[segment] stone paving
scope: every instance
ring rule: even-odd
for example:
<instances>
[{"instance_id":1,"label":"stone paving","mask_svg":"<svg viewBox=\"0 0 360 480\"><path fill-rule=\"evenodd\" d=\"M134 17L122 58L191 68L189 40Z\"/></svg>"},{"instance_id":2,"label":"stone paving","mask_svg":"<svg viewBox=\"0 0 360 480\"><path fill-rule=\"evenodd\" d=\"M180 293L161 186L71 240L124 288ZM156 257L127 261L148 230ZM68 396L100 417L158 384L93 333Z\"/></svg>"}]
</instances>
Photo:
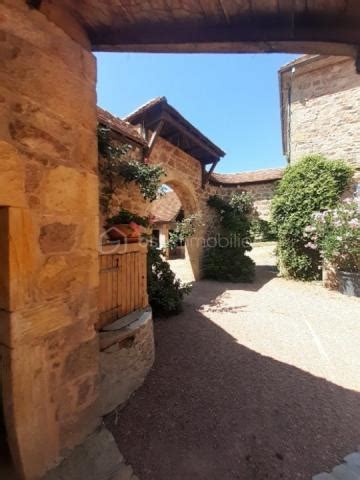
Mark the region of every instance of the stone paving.
<instances>
[{"instance_id":1,"label":"stone paving","mask_svg":"<svg viewBox=\"0 0 360 480\"><path fill-rule=\"evenodd\" d=\"M344 463L335 467L330 473L322 473L314 476L312 480L360 480L360 446L359 451L348 455L344 459Z\"/></svg>"}]
</instances>

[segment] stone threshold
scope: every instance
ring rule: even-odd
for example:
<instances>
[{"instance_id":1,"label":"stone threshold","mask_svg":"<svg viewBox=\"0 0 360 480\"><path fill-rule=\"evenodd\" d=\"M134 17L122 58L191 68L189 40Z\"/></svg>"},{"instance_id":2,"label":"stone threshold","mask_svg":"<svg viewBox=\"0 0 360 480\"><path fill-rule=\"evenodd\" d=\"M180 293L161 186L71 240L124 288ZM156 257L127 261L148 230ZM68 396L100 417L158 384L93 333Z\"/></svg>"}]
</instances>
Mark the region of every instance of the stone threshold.
<instances>
[{"instance_id":1,"label":"stone threshold","mask_svg":"<svg viewBox=\"0 0 360 480\"><path fill-rule=\"evenodd\" d=\"M118 344L131 337L152 318L152 312L150 307L143 309L137 310L127 315L104 327L99 332L99 343L101 352L106 352L111 347L116 344Z\"/></svg>"},{"instance_id":2,"label":"stone threshold","mask_svg":"<svg viewBox=\"0 0 360 480\"><path fill-rule=\"evenodd\" d=\"M82 444L77 447L57 467L46 474L43 480L139 480L137 476L134 474L131 466L126 464L122 455L119 450L112 434L103 426L102 426L86 439Z\"/></svg>"},{"instance_id":3,"label":"stone threshold","mask_svg":"<svg viewBox=\"0 0 360 480\"><path fill-rule=\"evenodd\" d=\"M347 455L344 459L344 463L335 467L330 473L323 473L313 476L311 480L360 480L360 445L358 451Z\"/></svg>"}]
</instances>

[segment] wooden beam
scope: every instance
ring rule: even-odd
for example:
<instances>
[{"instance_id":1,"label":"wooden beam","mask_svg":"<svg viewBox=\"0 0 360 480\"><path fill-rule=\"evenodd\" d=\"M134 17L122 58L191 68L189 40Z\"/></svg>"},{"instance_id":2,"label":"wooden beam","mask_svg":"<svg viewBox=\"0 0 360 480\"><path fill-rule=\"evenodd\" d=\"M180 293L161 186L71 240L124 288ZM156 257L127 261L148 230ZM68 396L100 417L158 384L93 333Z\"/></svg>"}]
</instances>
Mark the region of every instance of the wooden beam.
<instances>
[{"instance_id":1,"label":"wooden beam","mask_svg":"<svg viewBox=\"0 0 360 480\"><path fill-rule=\"evenodd\" d=\"M205 180L205 184L208 183L210 177L217 165L220 159L218 159L214 161L210 169L206 174Z\"/></svg>"},{"instance_id":2,"label":"wooden beam","mask_svg":"<svg viewBox=\"0 0 360 480\"><path fill-rule=\"evenodd\" d=\"M149 142L149 144L146 150L146 157L149 158L154 147L157 139L164 125L164 120L160 120L157 126L153 132Z\"/></svg>"},{"instance_id":3,"label":"wooden beam","mask_svg":"<svg viewBox=\"0 0 360 480\"><path fill-rule=\"evenodd\" d=\"M179 130L183 135L192 140L192 142L199 146L201 149L206 151L210 156L214 158L216 155L212 149L206 145L206 143L201 141L200 139L165 112L162 115L162 119L169 123L175 128Z\"/></svg>"},{"instance_id":4,"label":"wooden beam","mask_svg":"<svg viewBox=\"0 0 360 480\"><path fill-rule=\"evenodd\" d=\"M346 51L345 46L360 45L360 31L355 17L345 17L340 25L338 15L326 12L319 14L314 13L310 16L305 12L296 16L294 23L289 21L289 14L284 10L277 15L255 14L251 17L247 16L230 24L210 25L200 25L195 28L191 25L179 25L175 28L167 24L154 26L150 24L145 30L129 26L118 29L99 29L91 35L91 41L95 49L102 48L109 51L112 44L114 46L113 50L123 51L127 49L133 51L202 51L200 46L204 44L204 49L208 51L216 51L214 46L212 50L210 45L215 45L218 51L246 51L246 45L236 47L236 44L247 43L247 50L270 51L285 48L279 44L287 43L287 51L291 50L291 42L298 42L302 44L310 43L315 53L317 44L337 44L338 49L343 46L342 51ZM292 47L292 51L306 49L306 44L302 47ZM264 45L251 45L251 43L257 44L262 41Z\"/></svg>"}]
</instances>

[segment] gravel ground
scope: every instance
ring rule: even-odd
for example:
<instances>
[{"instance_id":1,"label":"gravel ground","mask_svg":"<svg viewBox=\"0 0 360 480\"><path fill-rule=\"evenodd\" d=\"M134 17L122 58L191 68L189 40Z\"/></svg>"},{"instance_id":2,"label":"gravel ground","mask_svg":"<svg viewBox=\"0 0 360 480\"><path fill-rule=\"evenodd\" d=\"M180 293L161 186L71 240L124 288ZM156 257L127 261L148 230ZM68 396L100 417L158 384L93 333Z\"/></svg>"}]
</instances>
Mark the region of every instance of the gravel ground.
<instances>
[{"instance_id":1,"label":"gravel ground","mask_svg":"<svg viewBox=\"0 0 360 480\"><path fill-rule=\"evenodd\" d=\"M304 284L277 278L267 265L257 268L257 281L252 285L228 284L205 281L196 283L192 293L187 299L184 312L178 316L155 323L157 355L156 362L143 387L134 394L122 412L107 418L107 423L115 436L121 451L141 480L296 480L309 480L313 474L332 469L348 453L355 451L360 441L360 300L327 291L318 285ZM263 252L254 251L253 255L270 266Z\"/></svg>"}]
</instances>

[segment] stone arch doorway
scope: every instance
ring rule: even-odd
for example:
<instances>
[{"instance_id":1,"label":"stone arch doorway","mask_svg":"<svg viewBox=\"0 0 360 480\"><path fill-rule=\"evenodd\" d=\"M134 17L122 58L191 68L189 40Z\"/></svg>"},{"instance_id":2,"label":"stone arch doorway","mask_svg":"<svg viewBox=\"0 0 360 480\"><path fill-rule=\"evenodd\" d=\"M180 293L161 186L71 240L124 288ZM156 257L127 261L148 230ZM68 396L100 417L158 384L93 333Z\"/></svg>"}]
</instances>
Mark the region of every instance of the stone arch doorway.
<instances>
[{"instance_id":1,"label":"stone arch doorway","mask_svg":"<svg viewBox=\"0 0 360 480\"><path fill-rule=\"evenodd\" d=\"M149 143L145 155L145 161L153 165L161 166L165 173L163 183L169 186L178 196L184 209L185 217L199 212L201 217L205 217L207 192L206 187L208 178L218 162L226 153L215 144L186 119L167 101L166 97L159 97L151 100L124 119L137 128L141 128ZM195 280L201 278L201 261L205 228L199 226L195 235L187 241L187 254Z\"/></svg>"},{"instance_id":2,"label":"stone arch doorway","mask_svg":"<svg viewBox=\"0 0 360 480\"><path fill-rule=\"evenodd\" d=\"M193 237L187 239L183 242L179 242L178 246L174 249L170 250L167 246L170 234L176 226L176 223L189 216L199 213L199 202L195 195L188 186L177 179L165 177L165 181L163 185L165 191L162 197L155 201L152 207L152 213L156 222L153 230L155 234L154 239L160 248L165 248L166 256L170 264L172 269L180 280L187 282L194 281L200 277L200 262L201 256L202 234L197 227L196 232Z\"/></svg>"}]
</instances>

